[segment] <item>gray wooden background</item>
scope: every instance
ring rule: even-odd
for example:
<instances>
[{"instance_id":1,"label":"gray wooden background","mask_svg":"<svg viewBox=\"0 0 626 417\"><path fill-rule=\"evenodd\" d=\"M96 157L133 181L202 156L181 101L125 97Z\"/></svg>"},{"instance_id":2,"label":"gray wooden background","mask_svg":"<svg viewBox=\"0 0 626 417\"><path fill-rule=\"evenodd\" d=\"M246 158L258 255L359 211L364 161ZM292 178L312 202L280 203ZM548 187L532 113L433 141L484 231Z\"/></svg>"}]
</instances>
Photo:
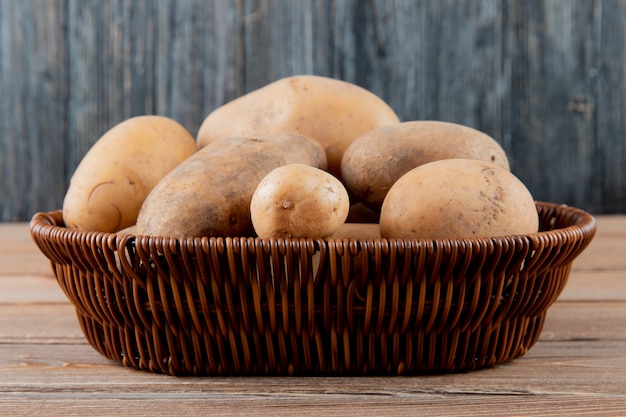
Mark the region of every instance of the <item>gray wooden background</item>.
<instances>
[{"instance_id":1,"label":"gray wooden background","mask_svg":"<svg viewBox=\"0 0 626 417\"><path fill-rule=\"evenodd\" d=\"M403 120L438 119L470 125L494 136L509 154L513 172L526 183L536 199L574 205L596 213L626 212L626 0L609 0L123 0L0 0L0 221L27 221L34 212L60 208L70 175L88 148L108 129L125 118L141 114L162 114L180 121L194 136L203 118L217 106L283 76L308 73L335 77L361 85L385 99Z\"/></svg>"}]
</instances>

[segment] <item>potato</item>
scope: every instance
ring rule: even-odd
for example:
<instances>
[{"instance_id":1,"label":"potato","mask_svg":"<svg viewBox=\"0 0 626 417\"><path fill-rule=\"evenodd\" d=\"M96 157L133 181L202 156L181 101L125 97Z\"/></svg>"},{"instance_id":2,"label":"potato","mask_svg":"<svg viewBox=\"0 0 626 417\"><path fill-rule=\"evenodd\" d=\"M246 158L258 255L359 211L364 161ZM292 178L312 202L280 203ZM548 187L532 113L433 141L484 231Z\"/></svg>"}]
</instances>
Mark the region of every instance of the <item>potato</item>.
<instances>
[{"instance_id":1,"label":"potato","mask_svg":"<svg viewBox=\"0 0 626 417\"><path fill-rule=\"evenodd\" d=\"M254 236L250 212L251 198L259 182L271 171L280 166L293 163L301 163L321 168L326 165L326 155L320 144L311 138L296 134L284 134L273 136L257 136L227 138L214 142L198 151L161 180L146 199L140 211L137 221L137 234L182 237L213 236Z\"/></svg>"},{"instance_id":2,"label":"potato","mask_svg":"<svg viewBox=\"0 0 626 417\"><path fill-rule=\"evenodd\" d=\"M304 238L325 238L334 233L346 220L350 206L349 196L342 183L329 173L317 168L301 164L289 164L276 168L261 180L253 194L250 207L252 223L258 236L264 238L281 237Z\"/></svg>"},{"instance_id":3,"label":"potato","mask_svg":"<svg viewBox=\"0 0 626 417\"><path fill-rule=\"evenodd\" d=\"M368 206L360 202L356 202L351 205L350 210L346 223L378 223L380 214L379 209L375 210ZM350 193L348 189L349 195Z\"/></svg>"},{"instance_id":4,"label":"potato","mask_svg":"<svg viewBox=\"0 0 626 417\"><path fill-rule=\"evenodd\" d=\"M229 102L210 113L203 122L197 134L197 143L200 148L217 139L232 136L244 136L252 134L260 134L269 135L287 132L295 132L309 136L319 141L326 151L329 171L339 177L341 173L341 158L345 150L354 139L369 130L382 126L400 122L397 115L385 102L374 94L354 84L334 79L318 76L305 75L289 77L281 79Z\"/></svg>"},{"instance_id":5,"label":"potato","mask_svg":"<svg viewBox=\"0 0 626 417\"><path fill-rule=\"evenodd\" d=\"M509 165L506 153L495 140L486 134L475 129L458 124L438 121L411 121L378 128L365 133L356 139L348 148L342 157L341 168L343 182L356 199L378 211L386 194L395 181L408 171L423 164L437 160L455 158L477 159L493 163L509 170Z\"/></svg>"},{"instance_id":6,"label":"potato","mask_svg":"<svg viewBox=\"0 0 626 417\"><path fill-rule=\"evenodd\" d=\"M137 229L135 224L132 225L117 231L116 234L121 235L137 235L136 231Z\"/></svg>"},{"instance_id":7,"label":"potato","mask_svg":"<svg viewBox=\"0 0 626 417\"><path fill-rule=\"evenodd\" d=\"M346 239L369 240L378 239L381 237L378 223L343 223L328 239Z\"/></svg>"},{"instance_id":8,"label":"potato","mask_svg":"<svg viewBox=\"0 0 626 417\"><path fill-rule=\"evenodd\" d=\"M358 240L362 241L380 239L379 225L376 223L344 223L331 235L326 239L331 240ZM367 262L369 256L366 250L361 247L360 251L354 255L348 255L353 249L347 249L344 253L352 258L351 268L349 273L351 277L359 277L362 272L362 266L363 262ZM315 252L312 257L313 271L317 271L320 265L320 252ZM342 273L346 273L345 268Z\"/></svg>"},{"instance_id":9,"label":"potato","mask_svg":"<svg viewBox=\"0 0 626 417\"><path fill-rule=\"evenodd\" d=\"M93 231L114 232L134 224L144 199L161 178L196 151L196 142L192 135L182 126L172 119L161 116L146 115L131 118L119 123L104 134L92 147L83 158L73 174L63 202L63 221L68 228Z\"/></svg>"},{"instance_id":10,"label":"potato","mask_svg":"<svg viewBox=\"0 0 626 417\"><path fill-rule=\"evenodd\" d=\"M530 234L538 231L538 214L532 195L522 182L508 170L493 164L478 160L464 159L448 159L433 162L417 167L403 175L390 189L382 205L380 221L381 236L385 238L419 239L472 238Z\"/></svg>"}]
</instances>

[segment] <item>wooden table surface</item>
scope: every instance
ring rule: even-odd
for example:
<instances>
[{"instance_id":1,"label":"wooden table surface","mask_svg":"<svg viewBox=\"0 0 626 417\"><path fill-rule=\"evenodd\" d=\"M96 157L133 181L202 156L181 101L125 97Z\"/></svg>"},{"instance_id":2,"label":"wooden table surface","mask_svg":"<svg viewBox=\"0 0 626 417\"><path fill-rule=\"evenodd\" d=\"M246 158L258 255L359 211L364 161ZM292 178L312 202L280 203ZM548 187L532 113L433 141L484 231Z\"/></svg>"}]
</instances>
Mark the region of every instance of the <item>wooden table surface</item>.
<instances>
[{"instance_id":1,"label":"wooden table surface","mask_svg":"<svg viewBox=\"0 0 626 417\"><path fill-rule=\"evenodd\" d=\"M267 415L364 416L369 415L482 416L626 416L626 216L598 216L598 233L589 248L575 261L570 279L564 291L550 310L541 338L525 356L492 368L459 374L410 377L173 377L124 367L101 356L84 339L71 306L53 278L48 262L35 246L25 223L0 223L0 416L82 416Z\"/></svg>"}]
</instances>

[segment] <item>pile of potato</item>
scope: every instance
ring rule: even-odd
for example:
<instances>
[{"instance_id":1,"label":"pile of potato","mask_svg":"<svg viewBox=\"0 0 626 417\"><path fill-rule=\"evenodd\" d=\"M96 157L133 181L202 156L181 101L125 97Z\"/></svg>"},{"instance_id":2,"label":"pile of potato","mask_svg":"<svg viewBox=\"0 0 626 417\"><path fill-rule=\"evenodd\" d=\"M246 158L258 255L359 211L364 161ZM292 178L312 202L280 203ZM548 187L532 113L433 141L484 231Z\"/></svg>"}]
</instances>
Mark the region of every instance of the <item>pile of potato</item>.
<instances>
[{"instance_id":1,"label":"pile of potato","mask_svg":"<svg viewBox=\"0 0 626 417\"><path fill-rule=\"evenodd\" d=\"M62 207L65 226L73 229L174 237L241 236L312 238L462 238L526 234L538 232L538 217L533 197L523 183L510 172L506 153L492 137L469 127L440 121L401 121L389 105L372 93L354 84L320 76L295 76L282 79L216 108L201 124L196 139L177 122L164 116L138 116L122 122L103 135L84 157L73 175Z\"/></svg>"}]
</instances>

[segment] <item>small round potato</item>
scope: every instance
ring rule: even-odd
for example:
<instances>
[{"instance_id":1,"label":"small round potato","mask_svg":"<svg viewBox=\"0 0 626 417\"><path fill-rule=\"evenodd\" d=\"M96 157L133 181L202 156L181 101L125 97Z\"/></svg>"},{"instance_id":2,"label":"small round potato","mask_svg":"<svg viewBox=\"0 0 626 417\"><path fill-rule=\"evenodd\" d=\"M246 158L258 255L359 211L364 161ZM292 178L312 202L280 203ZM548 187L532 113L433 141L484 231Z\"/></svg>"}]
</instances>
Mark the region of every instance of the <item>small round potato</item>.
<instances>
[{"instance_id":1,"label":"small round potato","mask_svg":"<svg viewBox=\"0 0 626 417\"><path fill-rule=\"evenodd\" d=\"M468 159L447 159L429 163L413 169L402 176L391 188L384 201L381 209L380 228L381 236L385 238L420 239L445 239L493 237L497 236L530 234L538 231L538 214L533 197L523 183L508 170L486 162Z\"/></svg>"},{"instance_id":2,"label":"small round potato","mask_svg":"<svg viewBox=\"0 0 626 417\"><path fill-rule=\"evenodd\" d=\"M341 163L342 179L347 188L357 199L375 210L379 210L386 194L395 181L408 171L416 167L435 160L457 158L476 159L495 164L509 170L507 155L500 144L488 135L470 127L454 123L438 121L409 121L374 129L358 137L348 148L343 155Z\"/></svg>"},{"instance_id":3,"label":"small round potato","mask_svg":"<svg viewBox=\"0 0 626 417\"><path fill-rule=\"evenodd\" d=\"M263 238L282 237L305 238L325 238L333 234L346 220L350 206L348 194L343 185L338 179L323 170L303 164L288 164L275 169L262 179L258 185L252 197L250 209L253 226L258 236Z\"/></svg>"},{"instance_id":4,"label":"small round potato","mask_svg":"<svg viewBox=\"0 0 626 417\"><path fill-rule=\"evenodd\" d=\"M66 226L73 229L107 232L114 232L135 224L138 213L146 197L161 179L173 169L196 152L196 143L194 138L184 127L174 120L163 116L145 115L128 119L111 128L95 143L83 158L73 174L63 202L63 219Z\"/></svg>"}]
</instances>

